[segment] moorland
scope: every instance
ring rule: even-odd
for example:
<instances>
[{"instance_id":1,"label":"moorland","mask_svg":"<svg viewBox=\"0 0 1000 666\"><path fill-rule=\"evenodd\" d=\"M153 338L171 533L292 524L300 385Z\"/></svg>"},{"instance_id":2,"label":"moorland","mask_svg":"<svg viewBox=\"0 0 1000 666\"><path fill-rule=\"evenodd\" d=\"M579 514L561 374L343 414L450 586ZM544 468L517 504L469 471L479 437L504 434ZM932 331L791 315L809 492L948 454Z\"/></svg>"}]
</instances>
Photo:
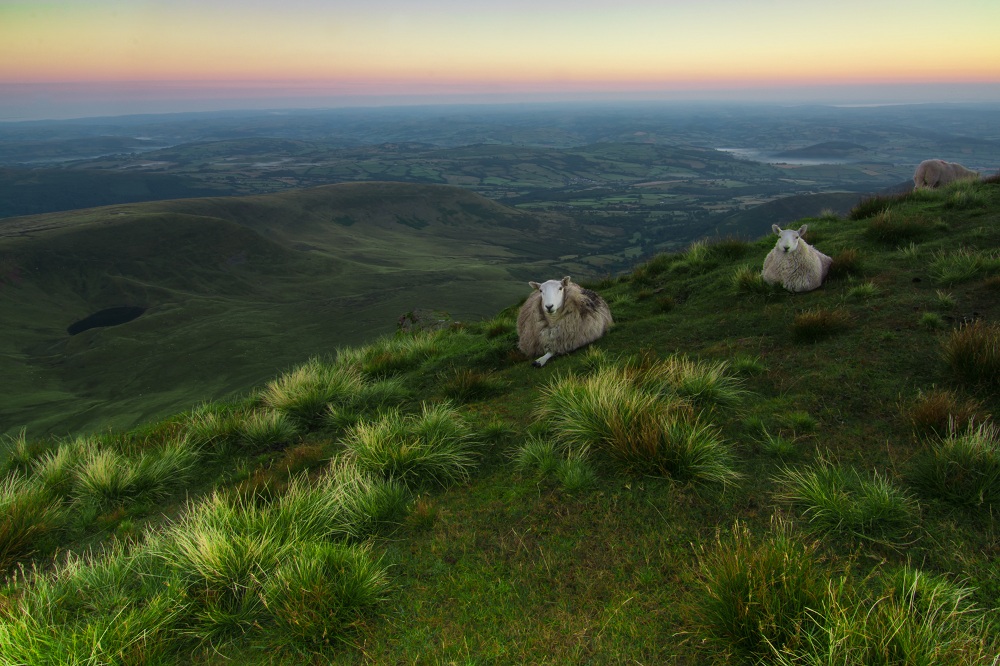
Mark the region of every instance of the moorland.
<instances>
[{"instance_id":1,"label":"moorland","mask_svg":"<svg viewBox=\"0 0 1000 666\"><path fill-rule=\"evenodd\" d=\"M994 107L986 105L925 105L873 108L608 104L583 107L564 105L402 108L166 115L0 124L0 309L4 412L0 432L15 433L23 426L40 435L129 426L258 382L310 355L393 331L409 312L474 322L524 294L527 280L570 275L585 280L617 275L661 252L677 252L700 238L758 238L778 224L827 213L844 214L865 195L906 189L915 164L929 155L956 160L989 174L1000 162ZM143 313L126 324L79 330L82 322L116 307Z\"/></svg>"},{"instance_id":2,"label":"moorland","mask_svg":"<svg viewBox=\"0 0 1000 666\"><path fill-rule=\"evenodd\" d=\"M816 291L795 295L762 283L759 269L774 240L720 237L654 256L619 274L587 283L607 299L617 323L601 341L536 369L516 350L516 298L476 322L434 320L336 351L314 350L293 367L225 399L198 403L134 427L68 437L8 436L0 492L0 565L11 574L0 589L0 662L14 664L453 664L841 664L978 666L998 663L1000 439L994 419L1000 406L1000 183L994 178L937 190L866 198L843 216L830 212L806 219L809 242L835 258L828 281ZM267 276L262 269L227 281L233 293ZM220 237L257 233L233 223Z\"/></svg>"}]
</instances>

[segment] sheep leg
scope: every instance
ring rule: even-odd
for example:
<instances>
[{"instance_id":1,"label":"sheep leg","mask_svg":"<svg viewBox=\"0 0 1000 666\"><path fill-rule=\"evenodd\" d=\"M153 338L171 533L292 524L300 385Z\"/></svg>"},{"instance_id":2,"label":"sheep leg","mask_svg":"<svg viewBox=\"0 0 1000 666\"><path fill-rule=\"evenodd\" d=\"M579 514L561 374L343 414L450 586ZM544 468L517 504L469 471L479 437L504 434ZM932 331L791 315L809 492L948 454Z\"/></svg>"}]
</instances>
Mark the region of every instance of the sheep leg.
<instances>
[{"instance_id":1,"label":"sheep leg","mask_svg":"<svg viewBox=\"0 0 1000 666\"><path fill-rule=\"evenodd\" d=\"M555 355L551 352L547 352L547 353L535 360L532 365L539 368L544 366L547 361Z\"/></svg>"}]
</instances>

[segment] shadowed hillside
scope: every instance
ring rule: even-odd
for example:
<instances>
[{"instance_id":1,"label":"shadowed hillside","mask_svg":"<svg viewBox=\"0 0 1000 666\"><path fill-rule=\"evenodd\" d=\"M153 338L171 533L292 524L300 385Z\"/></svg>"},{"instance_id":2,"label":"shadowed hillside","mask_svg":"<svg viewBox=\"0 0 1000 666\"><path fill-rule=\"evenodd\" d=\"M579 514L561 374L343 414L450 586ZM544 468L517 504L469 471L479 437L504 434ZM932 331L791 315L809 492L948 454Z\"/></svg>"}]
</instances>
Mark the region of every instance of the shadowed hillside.
<instances>
[{"instance_id":1,"label":"shadowed hillside","mask_svg":"<svg viewBox=\"0 0 1000 666\"><path fill-rule=\"evenodd\" d=\"M0 430L10 433L25 425L33 432L58 432L111 426L126 427L202 399L212 399L265 378L305 356L356 343L393 330L400 315L416 309L442 310L462 319L486 316L524 292L526 280L566 274L594 275L585 258L595 247L584 230L557 216L523 214L458 188L381 183L341 185L248 198L201 199L116 206L0 221L0 307L4 416ZM66 329L96 312L115 307L145 308L143 315L120 326L92 328L71 336Z\"/></svg>"}]
</instances>

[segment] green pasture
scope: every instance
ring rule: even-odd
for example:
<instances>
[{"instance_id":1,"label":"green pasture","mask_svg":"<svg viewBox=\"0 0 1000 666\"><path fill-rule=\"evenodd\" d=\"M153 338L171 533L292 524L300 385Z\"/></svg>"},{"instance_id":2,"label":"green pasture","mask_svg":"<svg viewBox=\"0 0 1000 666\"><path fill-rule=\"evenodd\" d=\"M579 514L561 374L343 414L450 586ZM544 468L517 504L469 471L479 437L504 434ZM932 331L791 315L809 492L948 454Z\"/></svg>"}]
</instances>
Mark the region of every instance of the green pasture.
<instances>
[{"instance_id":1,"label":"green pasture","mask_svg":"<svg viewBox=\"0 0 1000 666\"><path fill-rule=\"evenodd\" d=\"M586 283L608 301L616 324L602 339L537 369L516 350L516 294L481 320L430 325L335 348L299 346L299 359L219 400L197 401L134 426L110 427L95 435L48 437L10 432L4 441L0 554L11 576L0 590L0 662L9 663L305 664L936 664L970 666L994 663L1000 651L996 510L1000 505L1000 435L994 421L1000 407L1000 186L992 182L866 200L847 215L804 219L808 242L835 259L826 283L802 295L763 283L759 271L774 239L706 241L654 257L624 275ZM225 283L233 298L265 275ZM288 320L289 338L315 334Z\"/></svg>"}]
</instances>

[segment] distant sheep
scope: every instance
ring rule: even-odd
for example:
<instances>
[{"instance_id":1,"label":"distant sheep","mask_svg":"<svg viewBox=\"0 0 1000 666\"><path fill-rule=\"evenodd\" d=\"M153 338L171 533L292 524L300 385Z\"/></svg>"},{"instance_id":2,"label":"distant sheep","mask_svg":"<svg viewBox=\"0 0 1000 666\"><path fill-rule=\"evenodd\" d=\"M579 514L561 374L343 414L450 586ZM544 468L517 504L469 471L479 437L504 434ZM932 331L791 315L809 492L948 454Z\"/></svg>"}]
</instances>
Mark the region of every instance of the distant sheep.
<instances>
[{"instance_id":1,"label":"distant sheep","mask_svg":"<svg viewBox=\"0 0 1000 666\"><path fill-rule=\"evenodd\" d=\"M561 280L549 280L543 283L528 282L534 290L520 310L517 323L520 351L529 356L540 356L532 362L535 367L542 367L555 355L564 354L584 346L602 337L613 323L611 312L606 302L595 292L576 285L568 275Z\"/></svg>"},{"instance_id":2,"label":"distant sheep","mask_svg":"<svg viewBox=\"0 0 1000 666\"><path fill-rule=\"evenodd\" d=\"M765 258L762 275L764 281L771 285L780 283L786 290L797 293L811 291L821 286L829 271L832 259L808 244L801 238L807 232L807 225L801 226L797 231L789 229L783 230L777 225L772 225L772 229L779 237L775 246Z\"/></svg>"},{"instance_id":3,"label":"distant sheep","mask_svg":"<svg viewBox=\"0 0 1000 666\"><path fill-rule=\"evenodd\" d=\"M960 164L937 159L930 159L922 162L917 167L913 177L915 189L926 188L938 188L958 180L974 180L979 178L979 173L965 167Z\"/></svg>"}]
</instances>

